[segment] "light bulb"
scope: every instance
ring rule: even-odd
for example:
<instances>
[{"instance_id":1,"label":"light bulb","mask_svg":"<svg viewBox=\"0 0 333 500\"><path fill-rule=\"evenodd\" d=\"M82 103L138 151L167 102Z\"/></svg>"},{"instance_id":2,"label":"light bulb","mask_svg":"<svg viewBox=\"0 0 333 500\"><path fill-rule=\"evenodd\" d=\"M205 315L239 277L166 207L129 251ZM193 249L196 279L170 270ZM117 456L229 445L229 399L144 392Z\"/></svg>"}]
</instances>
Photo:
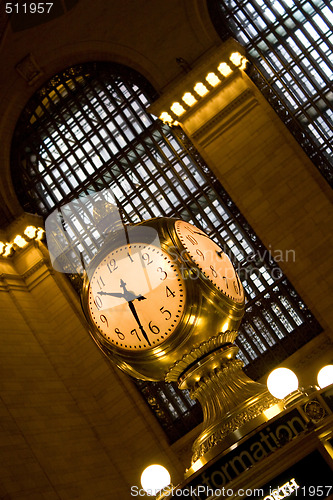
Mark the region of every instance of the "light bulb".
<instances>
[{"instance_id":1,"label":"light bulb","mask_svg":"<svg viewBox=\"0 0 333 500\"><path fill-rule=\"evenodd\" d=\"M207 82L212 86L214 87L218 85L219 84L221 80L219 79L215 73L211 72L206 76L206 78Z\"/></svg>"},{"instance_id":2,"label":"light bulb","mask_svg":"<svg viewBox=\"0 0 333 500\"><path fill-rule=\"evenodd\" d=\"M189 106L190 106L194 105L197 101L194 96L189 92L187 92L183 95L182 100Z\"/></svg>"},{"instance_id":3,"label":"light bulb","mask_svg":"<svg viewBox=\"0 0 333 500\"><path fill-rule=\"evenodd\" d=\"M186 112L185 111L184 107L178 102L174 102L171 107L170 110L178 116L182 116L181 115Z\"/></svg>"},{"instance_id":4,"label":"light bulb","mask_svg":"<svg viewBox=\"0 0 333 500\"><path fill-rule=\"evenodd\" d=\"M169 485L171 480L170 474L166 468L158 464L154 464L149 466L142 472L141 479L141 484L146 493L153 496L157 494L161 490Z\"/></svg>"},{"instance_id":5,"label":"light bulb","mask_svg":"<svg viewBox=\"0 0 333 500\"><path fill-rule=\"evenodd\" d=\"M172 124L173 120L173 119L170 114L166 112L162 112L159 118L166 124Z\"/></svg>"},{"instance_id":6,"label":"light bulb","mask_svg":"<svg viewBox=\"0 0 333 500\"><path fill-rule=\"evenodd\" d=\"M17 235L14 240L14 243L20 248L24 248L28 243L21 235Z\"/></svg>"},{"instance_id":7,"label":"light bulb","mask_svg":"<svg viewBox=\"0 0 333 500\"><path fill-rule=\"evenodd\" d=\"M28 238L33 239L35 237L37 232L37 228L35 226L29 225L31 226L27 226L24 232L24 233Z\"/></svg>"},{"instance_id":8,"label":"light bulb","mask_svg":"<svg viewBox=\"0 0 333 500\"><path fill-rule=\"evenodd\" d=\"M231 54L229 58L232 63L236 66L240 66L242 62L243 57L239 52L235 52Z\"/></svg>"},{"instance_id":9,"label":"light bulb","mask_svg":"<svg viewBox=\"0 0 333 500\"><path fill-rule=\"evenodd\" d=\"M207 88L202 82L198 82L194 87L194 91L199 95L202 97L208 93L209 92Z\"/></svg>"},{"instance_id":10,"label":"light bulb","mask_svg":"<svg viewBox=\"0 0 333 500\"><path fill-rule=\"evenodd\" d=\"M289 369L285 368L277 368L270 373L267 380L267 386L270 393L275 397L281 399L285 398L289 394L294 391L298 389L298 381L297 377L293 371Z\"/></svg>"},{"instance_id":11,"label":"light bulb","mask_svg":"<svg viewBox=\"0 0 333 500\"><path fill-rule=\"evenodd\" d=\"M332 364L322 367L321 369L318 373L317 377L317 381L320 388L323 388L329 385L333 384L333 366Z\"/></svg>"},{"instance_id":12,"label":"light bulb","mask_svg":"<svg viewBox=\"0 0 333 500\"><path fill-rule=\"evenodd\" d=\"M220 63L217 69L222 75L226 77L230 75L232 72L232 70L228 64L224 62Z\"/></svg>"}]
</instances>

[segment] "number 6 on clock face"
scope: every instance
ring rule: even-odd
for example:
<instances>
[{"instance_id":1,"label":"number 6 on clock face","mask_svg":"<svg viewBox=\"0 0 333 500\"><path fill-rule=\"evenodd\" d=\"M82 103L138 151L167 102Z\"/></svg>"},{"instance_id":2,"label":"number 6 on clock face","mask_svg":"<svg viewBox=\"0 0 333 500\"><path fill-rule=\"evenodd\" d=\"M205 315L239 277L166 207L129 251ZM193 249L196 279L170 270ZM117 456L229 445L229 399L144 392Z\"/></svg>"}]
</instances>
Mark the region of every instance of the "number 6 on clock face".
<instances>
[{"instance_id":1,"label":"number 6 on clock face","mask_svg":"<svg viewBox=\"0 0 333 500\"><path fill-rule=\"evenodd\" d=\"M88 308L91 319L101 334L107 342L121 349L128 350L144 350L156 347L170 337L180 322L183 314L185 303L185 288L183 279L177 267L166 252L157 246L138 243L121 246L115 250L109 252L99 263L92 274L88 292Z\"/></svg>"}]
</instances>

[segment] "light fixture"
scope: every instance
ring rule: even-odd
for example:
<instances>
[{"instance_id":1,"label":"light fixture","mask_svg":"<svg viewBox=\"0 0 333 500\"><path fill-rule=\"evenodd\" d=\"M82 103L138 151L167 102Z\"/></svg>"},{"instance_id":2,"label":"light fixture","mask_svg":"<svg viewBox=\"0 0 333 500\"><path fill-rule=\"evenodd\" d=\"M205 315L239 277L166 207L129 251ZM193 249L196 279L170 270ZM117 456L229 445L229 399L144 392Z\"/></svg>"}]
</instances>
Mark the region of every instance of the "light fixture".
<instances>
[{"instance_id":1,"label":"light fixture","mask_svg":"<svg viewBox=\"0 0 333 500\"><path fill-rule=\"evenodd\" d=\"M329 385L333 384L333 365L329 364L321 368L317 376L317 381L320 388L323 388L328 386Z\"/></svg>"},{"instance_id":2,"label":"light fixture","mask_svg":"<svg viewBox=\"0 0 333 500\"><path fill-rule=\"evenodd\" d=\"M27 237L31 239L35 238L37 232L37 228L36 227L31 225L32 226L27 226L24 232L24 233Z\"/></svg>"},{"instance_id":3,"label":"light fixture","mask_svg":"<svg viewBox=\"0 0 333 500\"><path fill-rule=\"evenodd\" d=\"M246 66L248 61L244 56L242 59L242 63L239 67L240 70L245 70L246 68Z\"/></svg>"},{"instance_id":4,"label":"light fixture","mask_svg":"<svg viewBox=\"0 0 333 500\"><path fill-rule=\"evenodd\" d=\"M25 238L24 239L21 235L17 235L12 242L20 248L24 248L28 243Z\"/></svg>"},{"instance_id":5,"label":"light fixture","mask_svg":"<svg viewBox=\"0 0 333 500\"><path fill-rule=\"evenodd\" d=\"M36 227L31 225L26 227L22 235L19 234L15 236L14 240L11 242L0 242L0 255L3 257L9 257L16 250L24 248L28 244L30 240L35 240L40 241L44 238L45 234L45 230L40 227Z\"/></svg>"},{"instance_id":6,"label":"light fixture","mask_svg":"<svg viewBox=\"0 0 333 500\"><path fill-rule=\"evenodd\" d=\"M284 399L284 398L298 389L298 379L295 373L291 369L281 367L274 370L269 374L267 381L267 386L270 393L275 397L279 399Z\"/></svg>"},{"instance_id":7,"label":"light fixture","mask_svg":"<svg viewBox=\"0 0 333 500\"><path fill-rule=\"evenodd\" d=\"M193 106L197 101L194 96L189 92L187 92L183 95L182 100L189 106Z\"/></svg>"},{"instance_id":8,"label":"light fixture","mask_svg":"<svg viewBox=\"0 0 333 500\"><path fill-rule=\"evenodd\" d=\"M5 249L3 254L2 255L3 257L7 257L11 254L13 249L13 245L11 243L7 243L5 246Z\"/></svg>"},{"instance_id":9,"label":"light fixture","mask_svg":"<svg viewBox=\"0 0 333 500\"><path fill-rule=\"evenodd\" d=\"M231 54L229 58L232 63L236 66L240 66L242 62L243 56L239 52L235 52Z\"/></svg>"},{"instance_id":10,"label":"light fixture","mask_svg":"<svg viewBox=\"0 0 333 500\"><path fill-rule=\"evenodd\" d=\"M174 102L170 108L172 112L178 116L182 116L181 115L186 112L185 111L184 107L178 102Z\"/></svg>"},{"instance_id":11,"label":"light fixture","mask_svg":"<svg viewBox=\"0 0 333 500\"><path fill-rule=\"evenodd\" d=\"M227 63L223 62L219 64L218 68L217 68L220 73L225 77L229 76L232 72L232 70L230 66Z\"/></svg>"},{"instance_id":12,"label":"light fixture","mask_svg":"<svg viewBox=\"0 0 333 500\"><path fill-rule=\"evenodd\" d=\"M170 485L171 479L170 474L166 468L158 464L154 464L149 466L142 472L141 479L141 483L142 487L148 495L154 496L160 491Z\"/></svg>"},{"instance_id":13,"label":"light fixture","mask_svg":"<svg viewBox=\"0 0 333 500\"><path fill-rule=\"evenodd\" d=\"M161 119L163 123L170 125L173 123L173 119L170 114L166 112L162 112L159 118Z\"/></svg>"},{"instance_id":14,"label":"light fixture","mask_svg":"<svg viewBox=\"0 0 333 500\"><path fill-rule=\"evenodd\" d=\"M193 88L194 91L198 96L203 97L209 93L211 87L215 87L221 83L221 80L216 73L213 67L213 71L208 72L204 78L210 87L207 87L202 81L196 83ZM240 52L232 52L229 57L230 61L241 70L245 69L247 60ZM180 99L188 106L191 107L195 105L199 102L196 97L192 92L186 91ZM159 119L164 123L170 125L168 126L178 125L179 123L175 121L175 116L172 116L168 111L164 111L159 115ZM182 116L187 111L180 102L175 100L170 107L171 112L178 117ZM233 73L232 67L226 62L220 62L217 69L223 77L227 77Z\"/></svg>"},{"instance_id":15,"label":"light fixture","mask_svg":"<svg viewBox=\"0 0 333 500\"><path fill-rule=\"evenodd\" d=\"M37 227L37 233L35 237L35 239L39 241L43 239L45 233L44 229L43 229L39 227L38 229Z\"/></svg>"},{"instance_id":16,"label":"light fixture","mask_svg":"<svg viewBox=\"0 0 333 500\"><path fill-rule=\"evenodd\" d=\"M220 83L220 79L218 77L214 72L210 72L206 77L206 81L212 86L214 87L218 85Z\"/></svg>"},{"instance_id":17,"label":"light fixture","mask_svg":"<svg viewBox=\"0 0 333 500\"><path fill-rule=\"evenodd\" d=\"M207 88L202 82L198 82L194 87L194 91L200 96L202 97L208 93L209 92Z\"/></svg>"}]
</instances>

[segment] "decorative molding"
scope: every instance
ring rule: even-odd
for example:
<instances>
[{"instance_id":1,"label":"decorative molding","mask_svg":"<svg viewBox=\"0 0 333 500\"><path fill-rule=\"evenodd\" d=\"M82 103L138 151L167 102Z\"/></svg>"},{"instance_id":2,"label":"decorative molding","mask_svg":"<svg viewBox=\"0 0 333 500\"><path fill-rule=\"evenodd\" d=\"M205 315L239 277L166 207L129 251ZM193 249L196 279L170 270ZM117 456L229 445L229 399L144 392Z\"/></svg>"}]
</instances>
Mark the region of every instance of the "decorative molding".
<instances>
[{"instance_id":1,"label":"decorative molding","mask_svg":"<svg viewBox=\"0 0 333 500\"><path fill-rule=\"evenodd\" d=\"M168 382L177 381L182 373L183 374L188 367L199 359L228 343L232 344L235 340L237 336L237 331L231 331L227 330L229 331L222 332L206 341L203 342L184 355L181 359L175 362L170 368L167 373L165 377L165 381Z\"/></svg>"},{"instance_id":2,"label":"decorative molding","mask_svg":"<svg viewBox=\"0 0 333 500\"><path fill-rule=\"evenodd\" d=\"M333 342L327 335L324 339L320 339L319 345L312 347L308 354L303 354L300 361L293 365L293 370L301 372L305 368L307 368L310 362L317 358L317 359L322 355L324 351L333 352Z\"/></svg>"},{"instance_id":3,"label":"decorative molding","mask_svg":"<svg viewBox=\"0 0 333 500\"><path fill-rule=\"evenodd\" d=\"M44 260L40 260L33 266L26 271L22 276L23 279L25 280L32 276L35 273L44 266L45 266L45 264Z\"/></svg>"},{"instance_id":4,"label":"decorative molding","mask_svg":"<svg viewBox=\"0 0 333 500\"><path fill-rule=\"evenodd\" d=\"M238 413L225 422L200 445L193 447L194 451L192 459L192 464L208 452L213 447L221 443L227 435L235 431L251 420L262 414L262 412L271 406L277 401L270 395L262 398L257 402L248 407L243 411Z\"/></svg>"},{"instance_id":5,"label":"decorative molding","mask_svg":"<svg viewBox=\"0 0 333 500\"><path fill-rule=\"evenodd\" d=\"M29 86L33 85L43 74L43 72L36 61L35 57L30 53L24 57L15 67L16 70L21 77L26 81Z\"/></svg>"},{"instance_id":6,"label":"decorative molding","mask_svg":"<svg viewBox=\"0 0 333 500\"><path fill-rule=\"evenodd\" d=\"M153 103L149 106L148 111L158 117L165 123L172 125L178 124L178 120L182 122L196 110L200 109L212 95L216 92L222 91L226 83L231 81L235 74L238 74L245 69L247 61L243 47L235 40L231 38L205 56L204 60L194 66L186 75L182 75L181 80L173 84Z\"/></svg>"},{"instance_id":7,"label":"decorative molding","mask_svg":"<svg viewBox=\"0 0 333 500\"><path fill-rule=\"evenodd\" d=\"M221 134L225 130L230 127L243 116L249 112L252 109L258 105L258 102L254 95L253 89L247 89L241 93L235 99L216 114L200 128L192 134L192 139L200 143L201 147L207 147L211 142L215 140L216 136Z\"/></svg>"}]
</instances>

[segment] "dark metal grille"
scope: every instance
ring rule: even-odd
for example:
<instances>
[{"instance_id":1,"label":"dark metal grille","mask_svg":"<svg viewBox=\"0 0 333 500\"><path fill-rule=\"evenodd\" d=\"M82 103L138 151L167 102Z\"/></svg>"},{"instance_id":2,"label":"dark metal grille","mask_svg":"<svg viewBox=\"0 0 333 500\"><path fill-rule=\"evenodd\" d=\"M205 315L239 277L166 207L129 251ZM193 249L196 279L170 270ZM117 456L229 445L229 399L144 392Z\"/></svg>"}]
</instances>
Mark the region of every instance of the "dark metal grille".
<instances>
[{"instance_id":1,"label":"dark metal grille","mask_svg":"<svg viewBox=\"0 0 333 500\"><path fill-rule=\"evenodd\" d=\"M212 19L223 40L232 33L247 49L249 57L254 64L249 70L249 74L286 124L298 141L329 183L333 186L333 145L333 114L332 110L333 98L332 86L333 68L333 12L332 3L326 0L225 0L207 0Z\"/></svg>"},{"instance_id":2,"label":"dark metal grille","mask_svg":"<svg viewBox=\"0 0 333 500\"><path fill-rule=\"evenodd\" d=\"M321 331L320 326L290 284L273 258L272 253L265 248L181 129L171 129L147 113L146 107L154 97L153 89L137 74L121 66L101 63L77 66L57 75L31 99L18 121L12 146L12 174L17 193L26 211L35 212L45 216L65 203L75 200L75 213L66 221L74 243L70 251L77 250L76 259L79 264L81 256L88 261L99 248L101 238L79 197L110 187L120 203L126 222L135 222L157 216L179 217L196 224L208 233L229 255L237 268L246 292L246 313L238 339L241 357L249 374L255 379L268 371ZM167 432L171 440L175 440L196 424L201 413L196 404L172 385L139 383L141 391Z\"/></svg>"}]
</instances>

